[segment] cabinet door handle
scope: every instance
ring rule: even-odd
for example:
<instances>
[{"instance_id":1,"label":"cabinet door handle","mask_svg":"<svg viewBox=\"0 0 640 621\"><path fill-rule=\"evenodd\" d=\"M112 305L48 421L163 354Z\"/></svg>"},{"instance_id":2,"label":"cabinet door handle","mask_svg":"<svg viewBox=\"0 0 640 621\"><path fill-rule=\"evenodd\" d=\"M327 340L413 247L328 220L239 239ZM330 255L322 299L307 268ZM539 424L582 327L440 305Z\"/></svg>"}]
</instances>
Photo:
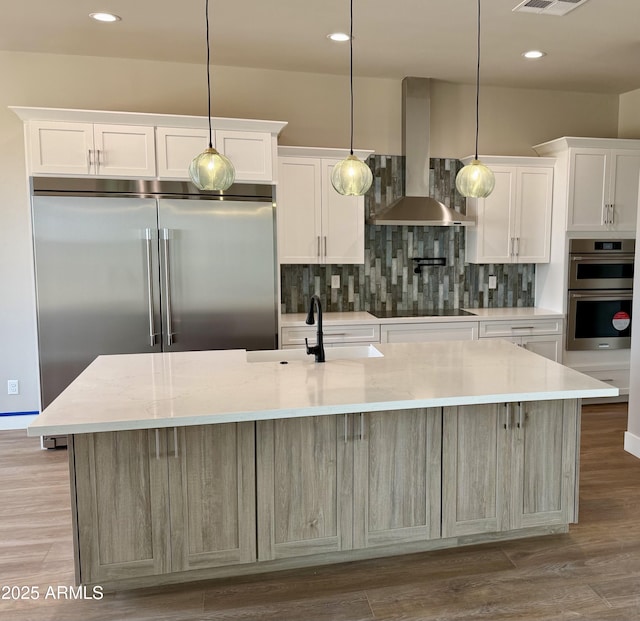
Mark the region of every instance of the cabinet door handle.
<instances>
[{"instance_id":1,"label":"cabinet door handle","mask_svg":"<svg viewBox=\"0 0 640 621\"><path fill-rule=\"evenodd\" d=\"M516 243L516 248L515 253L516 257L519 256L520 252L520 237L516 237L515 239Z\"/></svg>"},{"instance_id":2,"label":"cabinet door handle","mask_svg":"<svg viewBox=\"0 0 640 621\"><path fill-rule=\"evenodd\" d=\"M509 402L504 404L505 410L504 409L505 415L505 419L504 426L503 424L505 430L509 430L510 428L510 406Z\"/></svg>"},{"instance_id":3,"label":"cabinet door handle","mask_svg":"<svg viewBox=\"0 0 640 621\"><path fill-rule=\"evenodd\" d=\"M156 455L156 459L160 459L160 446L159 429L155 429L155 441Z\"/></svg>"},{"instance_id":4,"label":"cabinet door handle","mask_svg":"<svg viewBox=\"0 0 640 621\"><path fill-rule=\"evenodd\" d=\"M317 257L320 258L320 244L321 244L320 240L320 236L318 234L317 239Z\"/></svg>"},{"instance_id":5,"label":"cabinet door handle","mask_svg":"<svg viewBox=\"0 0 640 621\"><path fill-rule=\"evenodd\" d=\"M324 239L324 257L326 261L327 253L327 237L325 234Z\"/></svg>"},{"instance_id":6,"label":"cabinet door handle","mask_svg":"<svg viewBox=\"0 0 640 621\"><path fill-rule=\"evenodd\" d=\"M614 204L610 204L610 224L614 224L615 222L615 206Z\"/></svg>"},{"instance_id":7,"label":"cabinet door handle","mask_svg":"<svg viewBox=\"0 0 640 621\"><path fill-rule=\"evenodd\" d=\"M99 170L101 162L101 155L102 151L99 149L95 151L96 155L95 162L96 174L99 174Z\"/></svg>"},{"instance_id":8,"label":"cabinet door handle","mask_svg":"<svg viewBox=\"0 0 640 621\"><path fill-rule=\"evenodd\" d=\"M361 412L359 415L360 421L359 440L363 440L364 436L364 413Z\"/></svg>"},{"instance_id":9,"label":"cabinet door handle","mask_svg":"<svg viewBox=\"0 0 640 621\"><path fill-rule=\"evenodd\" d=\"M343 417L344 421L344 443L346 444L348 441L348 415L344 413Z\"/></svg>"},{"instance_id":10,"label":"cabinet door handle","mask_svg":"<svg viewBox=\"0 0 640 621\"><path fill-rule=\"evenodd\" d=\"M88 148L87 155L87 173L89 174L91 173L92 159L92 150Z\"/></svg>"},{"instance_id":11,"label":"cabinet door handle","mask_svg":"<svg viewBox=\"0 0 640 621\"><path fill-rule=\"evenodd\" d=\"M518 402L519 412L519 416L517 426L518 428L522 428L524 426L523 417L523 407L522 402Z\"/></svg>"}]
</instances>

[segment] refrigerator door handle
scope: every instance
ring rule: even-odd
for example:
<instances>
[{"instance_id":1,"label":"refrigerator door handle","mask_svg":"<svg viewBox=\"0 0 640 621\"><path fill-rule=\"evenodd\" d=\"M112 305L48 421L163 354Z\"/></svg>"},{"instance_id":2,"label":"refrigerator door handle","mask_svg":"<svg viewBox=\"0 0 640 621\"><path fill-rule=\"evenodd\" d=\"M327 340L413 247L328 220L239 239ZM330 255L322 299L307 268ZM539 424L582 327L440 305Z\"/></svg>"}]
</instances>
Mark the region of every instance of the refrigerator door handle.
<instances>
[{"instance_id":1,"label":"refrigerator door handle","mask_svg":"<svg viewBox=\"0 0 640 621\"><path fill-rule=\"evenodd\" d=\"M149 332L149 342L152 349L156 344L156 336L154 310L153 281L153 268L152 245L152 241L153 237L151 228L146 228L145 231L146 251L147 271L147 286L148 308Z\"/></svg>"},{"instance_id":2,"label":"refrigerator door handle","mask_svg":"<svg viewBox=\"0 0 640 621\"><path fill-rule=\"evenodd\" d=\"M165 298L166 329L167 346L173 346L172 314L171 295L170 263L169 265L169 229L164 227L161 231L161 235L164 258L164 270Z\"/></svg>"}]
</instances>

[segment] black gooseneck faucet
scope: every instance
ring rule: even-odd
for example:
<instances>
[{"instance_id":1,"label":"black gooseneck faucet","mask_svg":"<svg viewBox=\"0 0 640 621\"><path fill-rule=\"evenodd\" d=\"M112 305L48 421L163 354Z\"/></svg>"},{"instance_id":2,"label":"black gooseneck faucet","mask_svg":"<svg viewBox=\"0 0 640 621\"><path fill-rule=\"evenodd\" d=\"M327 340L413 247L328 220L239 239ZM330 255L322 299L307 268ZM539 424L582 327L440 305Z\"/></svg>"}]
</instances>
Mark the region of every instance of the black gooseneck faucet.
<instances>
[{"instance_id":1,"label":"black gooseneck faucet","mask_svg":"<svg viewBox=\"0 0 640 621\"><path fill-rule=\"evenodd\" d=\"M317 307L317 341L315 346L310 347L307 338L305 338L306 351L308 355L315 354L315 362L320 363L325 363L325 354L323 342L322 319L322 308L320 299L318 295L314 294L311 298L308 315L307 314L306 325L312 325L315 323L314 316L314 306Z\"/></svg>"}]
</instances>

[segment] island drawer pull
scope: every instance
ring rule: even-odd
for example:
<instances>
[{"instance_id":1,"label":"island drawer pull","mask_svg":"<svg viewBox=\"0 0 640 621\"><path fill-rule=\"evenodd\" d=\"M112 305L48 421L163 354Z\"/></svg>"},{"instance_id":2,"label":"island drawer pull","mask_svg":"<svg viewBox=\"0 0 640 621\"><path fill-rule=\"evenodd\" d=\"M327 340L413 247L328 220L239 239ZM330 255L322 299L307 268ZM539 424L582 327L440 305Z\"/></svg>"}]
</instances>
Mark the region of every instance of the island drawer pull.
<instances>
[{"instance_id":1,"label":"island drawer pull","mask_svg":"<svg viewBox=\"0 0 640 621\"><path fill-rule=\"evenodd\" d=\"M344 443L346 444L348 441L348 415L344 413L343 417L344 421Z\"/></svg>"},{"instance_id":2,"label":"island drawer pull","mask_svg":"<svg viewBox=\"0 0 640 621\"><path fill-rule=\"evenodd\" d=\"M511 330L534 330L535 328L535 326L511 326Z\"/></svg>"},{"instance_id":3,"label":"island drawer pull","mask_svg":"<svg viewBox=\"0 0 640 621\"><path fill-rule=\"evenodd\" d=\"M178 450L178 434L177 427L173 427L174 445L174 458L178 458L179 457Z\"/></svg>"},{"instance_id":4,"label":"island drawer pull","mask_svg":"<svg viewBox=\"0 0 640 621\"><path fill-rule=\"evenodd\" d=\"M510 406L509 402L504 404L505 410L504 409L505 415L505 421L503 425L503 426L505 430L509 430L510 428Z\"/></svg>"},{"instance_id":5,"label":"island drawer pull","mask_svg":"<svg viewBox=\"0 0 640 621\"><path fill-rule=\"evenodd\" d=\"M519 428L523 428L524 424L523 417L523 406L522 402L518 402L519 412L519 416L517 426Z\"/></svg>"},{"instance_id":6,"label":"island drawer pull","mask_svg":"<svg viewBox=\"0 0 640 621\"><path fill-rule=\"evenodd\" d=\"M361 412L359 415L360 421L359 440L363 440L364 438L364 413Z\"/></svg>"},{"instance_id":7,"label":"island drawer pull","mask_svg":"<svg viewBox=\"0 0 640 621\"><path fill-rule=\"evenodd\" d=\"M155 429L155 441L156 455L156 459L160 459L160 446L159 429Z\"/></svg>"}]
</instances>

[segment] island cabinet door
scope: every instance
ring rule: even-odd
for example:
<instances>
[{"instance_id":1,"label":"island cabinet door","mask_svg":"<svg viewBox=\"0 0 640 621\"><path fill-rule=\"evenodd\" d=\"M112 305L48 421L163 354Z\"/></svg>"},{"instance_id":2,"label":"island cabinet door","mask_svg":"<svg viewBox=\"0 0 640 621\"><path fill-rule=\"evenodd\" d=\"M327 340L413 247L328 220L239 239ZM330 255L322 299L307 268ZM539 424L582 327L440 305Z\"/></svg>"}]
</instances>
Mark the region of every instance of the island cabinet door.
<instances>
[{"instance_id":1,"label":"island cabinet door","mask_svg":"<svg viewBox=\"0 0 640 621\"><path fill-rule=\"evenodd\" d=\"M258 560L267 560L340 551L352 548L353 462L353 447L349 437L350 420L348 415L292 418L257 422L257 470Z\"/></svg>"},{"instance_id":2,"label":"island cabinet door","mask_svg":"<svg viewBox=\"0 0 640 621\"><path fill-rule=\"evenodd\" d=\"M440 408L367 413L353 416L354 460L354 549L428 540L440 537L441 505L441 429L442 413Z\"/></svg>"},{"instance_id":3,"label":"island cabinet door","mask_svg":"<svg viewBox=\"0 0 640 621\"><path fill-rule=\"evenodd\" d=\"M80 580L84 584L108 582L165 573L170 570L167 463L163 456L166 449L165 434L147 430L140 430L74 435L72 443L72 462L74 470Z\"/></svg>"},{"instance_id":4,"label":"island cabinet door","mask_svg":"<svg viewBox=\"0 0 640 621\"><path fill-rule=\"evenodd\" d=\"M255 423L249 422L175 428L167 430L167 456L169 467L169 479L172 571L182 571L252 562L256 560L255 495Z\"/></svg>"},{"instance_id":5,"label":"island cabinet door","mask_svg":"<svg viewBox=\"0 0 640 621\"><path fill-rule=\"evenodd\" d=\"M566 524L575 520L575 483L576 479L578 406L576 400L556 401L513 403L513 441L511 475L511 520L513 529L546 525Z\"/></svg>"},{"instance_id":6,"label":"island cabinet door","mask_svg":"<svg viewBox=\"0 0 640 621\"><path fill-rule=\"evenodd\" d=\"M443 421L443 459L442 482L443 489L442 536L446 538L500 531L509 528L508 506L505 499L508 493L507 463L511 438L510 431L505 428L508 408L504 404L486 404L444 408Z\"/></svg>"}]
</instances>

